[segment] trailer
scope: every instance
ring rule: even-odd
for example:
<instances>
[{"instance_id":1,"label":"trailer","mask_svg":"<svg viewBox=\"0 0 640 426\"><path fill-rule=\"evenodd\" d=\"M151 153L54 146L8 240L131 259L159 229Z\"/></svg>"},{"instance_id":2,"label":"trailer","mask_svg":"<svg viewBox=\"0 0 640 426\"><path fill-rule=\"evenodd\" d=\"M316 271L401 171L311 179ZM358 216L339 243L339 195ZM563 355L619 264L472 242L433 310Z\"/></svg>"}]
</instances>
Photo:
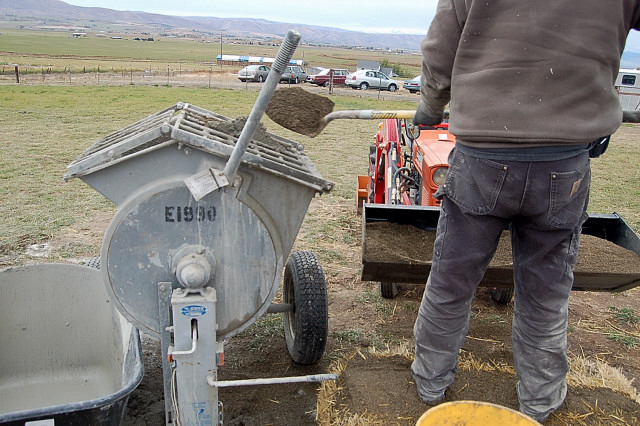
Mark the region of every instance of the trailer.
<instances>
[{"instance_id":1,"label":"trailer","mask_svg":"<svg viewBox=\"0 0 640 426\"><path fill-rule=\"evenodd\" d=\"M618 93L623 110L636 110L640 109L640 70L626 69L620 69L614 85L615 89Z\"/></svg>"},{"instance_id":2,"label":"trailer","mask_svg":"<svg viewBox=\"0 0 640 426\"><path fill-rule=\"evenodd\" d=\"M375 144L370 147L368 174L358 176L357 205L362 214L362 281L379 281L381 294L384 298L394 298L398 293L398 284L425 284L431 268L431 260L441 202L433 196L444 181L448 168L448 156L455 144L455 136L449 133L447 122L434 126L414 127L408 120L385 119L381 124L375 138ZM609 242L636 255L640 255L640 241L635 233L617 213L609 214L591 214L582 229L583 235L593 236ZM633 272L609 270L594 271L589 268L577 268L573 290L604 291L622 291L640 285L640 276ZM489 287L493 301L500 303L508 303L514 295L513 266L510 260L497 264L490 264L480 286ZM631 260L640 266L640 257Z\"/></svg>"}]
</instances>

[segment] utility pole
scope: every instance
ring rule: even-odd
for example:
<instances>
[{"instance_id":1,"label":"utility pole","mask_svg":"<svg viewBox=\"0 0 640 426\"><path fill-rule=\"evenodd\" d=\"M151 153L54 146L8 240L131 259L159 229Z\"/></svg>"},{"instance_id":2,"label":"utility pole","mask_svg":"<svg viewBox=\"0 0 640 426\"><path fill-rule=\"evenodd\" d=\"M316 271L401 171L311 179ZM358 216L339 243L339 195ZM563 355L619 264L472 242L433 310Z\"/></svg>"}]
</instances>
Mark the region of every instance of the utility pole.
<instances>
[{"instance_id":1,"label":"utility pole","mask_svg":"<svg viewBox=\"0 0 640 426\"><path fill-rule=\"evenodd\" d=\"M223 43L223 36L224 35L220 34L220 71L222 71L222 67Z\"/></svg>"}]
</instances>

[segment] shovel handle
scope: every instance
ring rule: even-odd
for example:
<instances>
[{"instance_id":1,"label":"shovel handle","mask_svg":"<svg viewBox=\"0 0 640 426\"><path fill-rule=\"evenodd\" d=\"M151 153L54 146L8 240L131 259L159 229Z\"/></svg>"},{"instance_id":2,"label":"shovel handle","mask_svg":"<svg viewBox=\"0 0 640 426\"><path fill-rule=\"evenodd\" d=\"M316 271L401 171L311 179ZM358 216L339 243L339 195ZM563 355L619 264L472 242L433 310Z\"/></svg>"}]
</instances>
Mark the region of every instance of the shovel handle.
<instances>
[{"instance_id":1,"label":"shovel handle","mask_svg":"<svg viewBox=\"0 0 640 426\"><path fill-rule=\"evenodd\" d=\"M398 110L396 111L371 111L371 118L374 119L413 119L415 115L416 110Z\"/></svg>"},{"instance_id":2,"label":"shovel handle","mask_svg":"<svg viewBox=\"0 0 640 426\"><path fill-rule=\"evenodd\" d=\"M225 166L223 172L230 184L231 183L249 143L253 136L262 116L263 115L280 80L281 75L285 70L302 36L294 30L289 30L282 43L276 57L272 67L253 107L248 117L244 127L238 139L230 157Z\"/></svg>"},{"instance_id":3,"label":"shovel handle","mask_svg":"<svg viewBox=\"0 0 640 426\"><path fill-rule=\"evenodd\" d=\"M388 111L380 110L382 111L374 110L345 110L341 111L336 111L325 116L323 120L327 123L335 119L412 119L415 114L416 110L392 110Z\"/></svg>"}]
</instances>

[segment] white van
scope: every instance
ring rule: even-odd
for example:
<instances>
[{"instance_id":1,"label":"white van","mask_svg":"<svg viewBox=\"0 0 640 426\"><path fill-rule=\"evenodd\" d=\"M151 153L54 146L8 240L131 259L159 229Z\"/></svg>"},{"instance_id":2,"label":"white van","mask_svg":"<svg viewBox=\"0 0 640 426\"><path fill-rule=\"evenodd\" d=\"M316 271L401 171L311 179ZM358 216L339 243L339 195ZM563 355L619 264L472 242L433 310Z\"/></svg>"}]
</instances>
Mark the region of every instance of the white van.
<instances>
[{"instance_id":1,"label":"white van","mask_svg":"<svg viewBox=\"0 0 640 426\"><path fill-rule=\"evenodd\" d=\"M614 86L619 95L620 100L623 110L640 110L640 70L635 69L620 69L617 77Z\"/></svg>"}]
</instances>

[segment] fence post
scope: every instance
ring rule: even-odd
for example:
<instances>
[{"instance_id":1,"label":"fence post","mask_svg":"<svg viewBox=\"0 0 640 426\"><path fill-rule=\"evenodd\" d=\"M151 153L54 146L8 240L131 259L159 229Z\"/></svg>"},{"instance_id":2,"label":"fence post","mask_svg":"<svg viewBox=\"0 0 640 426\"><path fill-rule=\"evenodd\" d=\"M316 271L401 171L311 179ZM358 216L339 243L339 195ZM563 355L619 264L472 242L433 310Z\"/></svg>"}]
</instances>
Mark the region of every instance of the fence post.
<instances>
[{"instance_id":1,"label":"fence post","mask_svg":"<svg viewBox=\"0 0 640 426\"><path fill-rule=\"evenodd\" d=\"M334 75L334 70L332 69L330 69L329 76L329 93L332 94L333 94Z\"/></svg>"},{"instance_id":2,"label":"fence post","mask_svg":"<svg viewBox=\"0 0 640 426\"><path fill-rule=\"evenodd\" d=\"M15 65L15 69L16 81L19 85L20 82L20 78L18 65Z\"/></svg>"}]
</instances>

